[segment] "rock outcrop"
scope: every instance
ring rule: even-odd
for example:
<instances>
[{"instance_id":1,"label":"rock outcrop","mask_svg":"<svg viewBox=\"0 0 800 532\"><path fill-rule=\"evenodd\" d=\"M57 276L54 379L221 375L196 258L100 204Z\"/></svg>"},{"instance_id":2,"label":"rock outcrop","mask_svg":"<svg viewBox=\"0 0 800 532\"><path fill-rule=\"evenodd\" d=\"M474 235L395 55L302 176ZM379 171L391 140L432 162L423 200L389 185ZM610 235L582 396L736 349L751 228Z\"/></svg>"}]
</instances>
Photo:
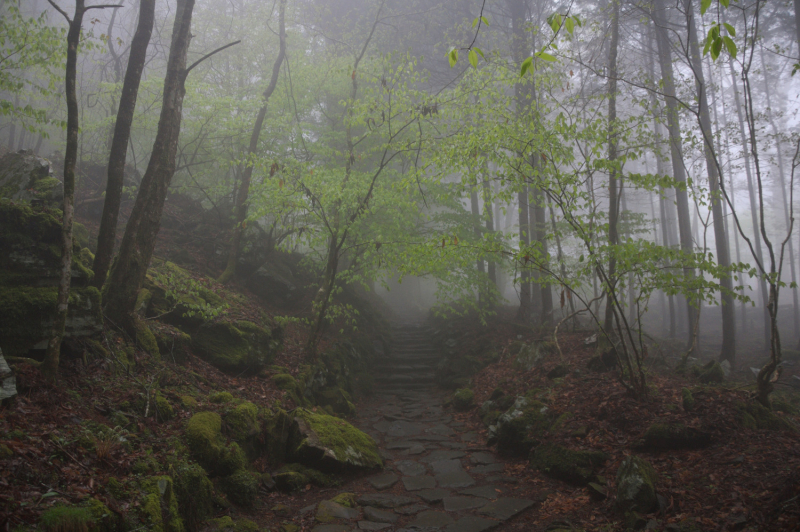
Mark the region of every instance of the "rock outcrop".
<instances>
[{"instance_id":1,"label":"rock outcrop","mask_svg":"<svg viewBox=\"0 0 800 532\"><path fill-rule=\"evenodd\" d=\"M41 202L48 205L56 206L63 198L63 183L52 176L49 160L36 156L32 151L22 150L15 153L9 153L0 158L0 197L7 198L17 202Z\"/></svg>"}]
</instances>

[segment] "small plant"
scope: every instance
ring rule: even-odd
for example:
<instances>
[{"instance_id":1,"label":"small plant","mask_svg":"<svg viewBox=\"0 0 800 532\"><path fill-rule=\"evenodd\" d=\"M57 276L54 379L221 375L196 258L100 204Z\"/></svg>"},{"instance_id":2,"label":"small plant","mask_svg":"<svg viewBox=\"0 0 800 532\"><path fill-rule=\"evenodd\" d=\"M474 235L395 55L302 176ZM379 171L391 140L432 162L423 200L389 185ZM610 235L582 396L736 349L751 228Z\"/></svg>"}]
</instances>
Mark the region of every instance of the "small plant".
<instances>
[{"instance_id":1,"label":"small plant","mask_svg":"<svg viewBox=\"0 0 800 532\"><path fill-rule=\"evenodd\" d=\"M154 274L154 281L164 288L167 299L175 302L174 307L180 306L185 308L184 317L190 317L198 316L205 321L211 321L231 306L226 303L215 305L207 302L202 293L210 292L194 279L171 271L159 272Z\"/></svg>"},{"instance_id":2,"label":"small plant","mask_svg":"<svg viewBox=\"0 0 800 532\"><path fill-rule=\"evenodd\" d=\"M98 459L104 459L108 458L126 441L129 434L125 428L116 425L114 428L108 428L96 434L92 432L88 429L84 429L85 435L92 440Z\"/></svg>"},{"instance_id":3,"label":"small plant","mask_svg":"<svg viewBox=\"0 0 800 532\"><path fill-rule=\"evenodd\" d=\"M57 506L48 510L42 514L41 521L42 528L48 532L88 532L93 523L90 512L84 508L64 506Z\"/></svg>"}]
</instances>

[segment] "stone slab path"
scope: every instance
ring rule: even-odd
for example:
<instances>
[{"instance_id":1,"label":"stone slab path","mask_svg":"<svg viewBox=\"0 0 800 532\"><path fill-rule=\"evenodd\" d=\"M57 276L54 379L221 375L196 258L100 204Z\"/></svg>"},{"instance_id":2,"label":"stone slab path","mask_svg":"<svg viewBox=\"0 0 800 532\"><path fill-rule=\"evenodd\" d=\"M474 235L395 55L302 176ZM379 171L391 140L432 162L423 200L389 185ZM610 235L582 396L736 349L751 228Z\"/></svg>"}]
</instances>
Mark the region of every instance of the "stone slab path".
<instances>
[{"instance_id":1,"label":"stone slab path","mask_svg":"<svg viewBox=\"0 0 800 532\"><path fill-rule=\"evenodd\" d=\"M513 496L517 479L504 474L505 465L491 450L479 447L477 435L458 422L444 405L448 395L434 387L434 376L439 357L431 342L429 329L418 325L399 325L394 328L393 349L376 368L376 398L361 407L354 424L372 436L378 442L385 461L385 469L367 480L371 493L359 493L357 500L360 510L358 517L314 526L313 532L347 532L361 530L381 530L399 532L481 532L503 528L505 523L534 506L535 501Z\"/></svg>"}]
</instances>

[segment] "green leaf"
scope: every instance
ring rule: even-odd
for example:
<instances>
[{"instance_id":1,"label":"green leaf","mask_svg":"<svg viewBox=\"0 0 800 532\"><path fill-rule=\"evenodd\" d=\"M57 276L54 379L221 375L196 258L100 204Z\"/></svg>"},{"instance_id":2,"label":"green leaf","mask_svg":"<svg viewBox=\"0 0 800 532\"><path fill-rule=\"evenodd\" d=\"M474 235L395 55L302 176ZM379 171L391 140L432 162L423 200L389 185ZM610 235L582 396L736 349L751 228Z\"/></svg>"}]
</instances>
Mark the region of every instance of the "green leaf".
<instances>
[{"instance_id":1,"label":"green leaf","mask_svg":"<svg viewBox=\"0 0 800 532\"><path fill-rule=\"evenodd\" d=\"M737 47L734 41L728 36L724 36L723 41L731 57L735 59L737 54Z\"/></svg>"},{"instance_id":2,"label":"green leaf","mask_svg":"<svg viewBox=\"0 0 800 532\"><path fill-rule=\"evenodd\" d=\"M735 37L736 33L735 28L731 25L727 23L723 23L724 26L731 37Z\"/></svg>"},{"instance_id":3,"label":"green leaf","mask_svg":"<svg viewBox=\"0 0 800 532\"><path fill-rule=\"evenodd\" d=\"M719 57L722 47L723 44L722 39L716 39L713 43L711 47L711 55L713 60L715 60Z\"/></svg>"},{"instance_id":4,"label":"green leaf","mask_svg":"<svg viewBox=\"0 0 800 532\"><path fill-rule=\"evenodd\" d=\"M720 3L727 9L729 6L730 0L720 0Z\"/></svg>"},{"instance_id":5,"label":"green leaf","mask_svg":"<svg viewBox=\"0 0 800 532\"><path fill-rule=\"evenodd\" d=\"M550 54L547 53L543 51L540 51L535 54L537 58L550 62L555 62L556 58Z\"/></svg>"},{"instance_id":6,"label":"green leaf","mask_svg":"<svg viewBox=\"0 0 800 532\"><path fill-rule=\"evenodd\" d=\"M701 0L701 15L706 13L712 2L712 0Z\"/></svg>"},{"instance_id":7,"label":"green leaf","mask_svg":"<svg viewBox=\"0 0 800 532\"><path fill-rule=\"evenodd\" d=\"M476 17L473 21L472 24L472 28L475 28L477 25L480 19L480 17Z\"/></svg>"},{"instance_id":8,"label":"green leaf","mask_svg":"<svg viewBox=\"0 0 800 532\"><path fill-rule=\"evenodd\" d=\"M470 50L468 54L468 59L470 64L475 68L477 68L478 62L478 56L475 50Z\"/></svg>"},{"instance_id":9,"label":"green leaf","mask_svg":"<svg viewBox=\"0 0 800 532\"><path fill-rule=\"evenodd\" d=\"M485 60L485 58L484 54L480 48L476 47L474 47L473 50Z\"/></svg>"},{"instance_id":10,"label":"green leaf","mask_svg":"<svg viewBox=\"0 0 800 532\"><path fill-rule=\"evenodd\" d=\"M481 19L484 25L489 26L489 22L487 17L483 16L481 16Z\"/></svg>"},{"instance_id":11,"label":"green leaf","mask_svg":"<svg viewBox=\"0 0 800 532\"><path fill-rule=\"evenodd\" d=\"M562 18L560 14L556 13L551 17L550 24L551 28L555 34L558 32L561 26L562 22Z\"/></svg>"},{"instance_id":12,"label":"green leaf","mask_svg":"<svg viewBox=\"0 0 800 532\"><path fill-rule=\"evenodd\" d=\"M582 253L579 258L579 262L583 262L584 260L584 256Z\"/></svg>"},{"instance_id":13,"label":"green leaf","mask_svg":"<svg viewBox=\"0 0 800 532\"><path fill-rule=\"evenodd\" d=\"M451 68L455 66L457 64L458 60L458 50L454 48L453 47L448 54L448 58L449 64Z\"/></svg>"},{"instance_id":14,"label":"green leaf","mask_svg":"<svg viewBox=\"0 0 800 532\"><path fill-rule=\"evenodd\" d=\"M574 30L574 23L571 17L568 17L565 22L565 26L568 32L572 35Z\"/></svg>"},{"instance_id":15,"label":"green leaf","mask_svg":"<svg viewBox=\"0 0 800 532\"><path fill-rule=\"evenodd\" d=\"M523 62L521 66L520 77L524 76L529 69L531 68L533 59L532 57L527 57Z\"/></svg>"}]
</instances>

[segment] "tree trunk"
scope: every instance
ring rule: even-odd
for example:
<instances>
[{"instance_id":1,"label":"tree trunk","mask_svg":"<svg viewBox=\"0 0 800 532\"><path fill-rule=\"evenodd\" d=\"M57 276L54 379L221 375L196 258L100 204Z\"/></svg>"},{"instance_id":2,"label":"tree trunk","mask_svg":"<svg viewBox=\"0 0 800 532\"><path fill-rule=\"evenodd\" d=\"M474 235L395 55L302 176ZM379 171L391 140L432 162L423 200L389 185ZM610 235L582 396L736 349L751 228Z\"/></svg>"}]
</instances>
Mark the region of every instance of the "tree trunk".
<instances>
[{"instance_id":1,"label":"tree trunk","mask_svg":"<svg viewBox=\"0 0 800 532\"><path fill-rule=\"evenodd\" d=\"M672 62L670 44L668 37L664 4L664 0L654 0L651 14L653 18L665 99L673 176L675 180L680 186L675 189L678 217L678 222L680 238L680 246L683 253L688 255L694 253L688 197L686 186L686 174L681 150L682 143L679 114L679 106L677 101ZM686 297L686 313L688 328L688 344L692 344L696 310L692 305L692 297ZM684 275L688 280L695 276L694 268L688 267L684 269Z\"/></svg>"},{"instance_id":2,"label":"tree trunk","mask_svg":"<svg viewBox=\"0 0 800 532\"><path fill-rule=\"evenodd\" d=\"M248 150L248 156L242 176L240 187L236 196L236 219L233 231L226 269L217 280L222 283L226 283L235 277L242 232L247 214L247 204L254 163L253 159L258 148L259 139L266 113L268 102L276 87L281 66L285 56L286 48L285 16L286 0L281 0L279 7L279 53L274 63L270 81L262 96L263 100L262 106L259 110L251 135Z\"/></svg>"},{"instance_id":3,"label":"tree trunk","mask_svg":"<svg viewBox=\"0 0 800 532\"><path fill-rule=\"evenodd\" d=\"M52 335L48 343L41 370L46 380L53 382L57 380L61 343L65 328L68 307L71 273L75 177L75 169L77 158L79 127L79 113L76 88L77 58L77 49L79 44L83 17L86 10L83 0L76 0L73 18L69 23L69 29L67 35L67 54L65 72L65 92L67 108L67 134L64 161L64 177L63 186L64 190L62 228L61 268L56 303L57 312L53 327Z\"/></svg>"},{"instance_id":4,"label":"tree trunk","mask_svg":"<svg viewBox=\"0 0 800 532\"><path fill-rule=\"evenodd\" d=\"M756 254L757 259L763 266L764 260L762 246L762 239L757 206L757 200L751 166L750 150L748 146L748 136L744 121L744 117L732 59L729 62L734 98L741 137L748 191ZM765 345L769 345L770 318L768 308L768 294L766 280L760 274L758 285L764 319L764 327Z\"/></svg>"},{"instance_id":5,"label":"tree trunk","mask_svg":"<svg viewBox=\"0 0 800 532\"><path fill-rule=\"evenodd\" d=\"M122 240L118 257L108 279L105 305L107 316L118 325L123 327L131 333L135 333L133 312L138 292L142 286L152 255L160 225L161 216L168 189L176 167L176 155L182 116L182 106L185 93L186 61L191 37L190 28L195 0L178 0L164 86L162 108L157 131L150 159L141 183L133 209Z\"/></svg>"},{"instance_id":6,"label":"tree trunk","mask_svg":"<svg viewBox=\"0 0 800 532\"><path fill-rule=\"evenodd\" d=\"M727 235L725 229L725 219L722 206L723 199L720 188L720 175L715 153L714 138L708 104L707 89L701 56L697 38L692 0L684 0L687 15L691 62L694 73L699 104L699 121L704 140L704 149L711 199L717 262L724 268L729 268L731 264ZM734 367L736 350L736 332L732 277L729 273L718 280L721 286L722 340L720 360L728 360Z\"/></svg>"},{"instance_id":7,"label":"tree trunk","mask_svg":"<svg viewBox=\"0 0 800 532\"><path fill-rule=\"evenodd\" d=\"M539 189L533 189L534 193L534 218L532 226L534 239L539 243L541 255L545 260L548 256L548 247L546 226L545 199L542 193ZM544 325L550 325L553 321L553 301L552 290L548 282L540 280L539 286L541 301L541 323ZM544 277L550 277L545 274Z\"/></svg>"},{"instance_id":8,"label":"tree trunk","mask_svg":"<svg viewBox=\"0 0 800 532\"><path fill-rule=\"evenodd\" d=\"M612 250L609 260L607 275L607 281L611 286L607 287L605 316L603 327L607 335L611 335L613 330L613 311L616 295L614 293L616 281L616 247L619 242L618 231L619 204L616 161L618 148L616 96L617 90L617 59L619 39L619 0L611 0L612 5L611 24L611 36L608 61L609 76L607 93L608 97L608 159L611 166L608 183L609 195L609 219L608 236L609 244Z\"/></svg>"},{"instance_id":9,"label":"tree trunk","mask_svg":"<svg viewBox=\"0 0 800 532\"><path fill-rule=\"evenodd\" d=\"M493 203L489 181L485 175L482 183L484 207L484 214L486 218L485 226L487 233L491 234L495 231L494 223ZM489 281L496 289L497 285L496 263L492 260L488 260L488 275Z\"/></svg>"},{"instance_id":10,"label":"tree trunk","mask_svg":"<svg viewBox=\"0 0 800 532\"><path fill-rule=\"evenodd\" d=\"M14 152L15 136L16 128L15 121L12 119L9 130L8 143L8 152ZM14 108L17 108L19 104L19 96L15 94Z\"/></svg>"},{"instance_id":11,"label":"tree trunk","mask_svg":"<svg viewBox=\"0 0 800 532\"><path fill-rule=\"evenodd\" d=\"M136 31L131 42L130 53L119 103L109 155L105 201L98 236L97 251L93 264L94 274L93 285L101 289L106 280L115 245L116 231L124 181L124 172L132 123L148 46L151 36L154 22L155 0L140 0L139 19ZM116 68L120 68L118 59L115 63Z\"/></svg>"}]
</instances>

